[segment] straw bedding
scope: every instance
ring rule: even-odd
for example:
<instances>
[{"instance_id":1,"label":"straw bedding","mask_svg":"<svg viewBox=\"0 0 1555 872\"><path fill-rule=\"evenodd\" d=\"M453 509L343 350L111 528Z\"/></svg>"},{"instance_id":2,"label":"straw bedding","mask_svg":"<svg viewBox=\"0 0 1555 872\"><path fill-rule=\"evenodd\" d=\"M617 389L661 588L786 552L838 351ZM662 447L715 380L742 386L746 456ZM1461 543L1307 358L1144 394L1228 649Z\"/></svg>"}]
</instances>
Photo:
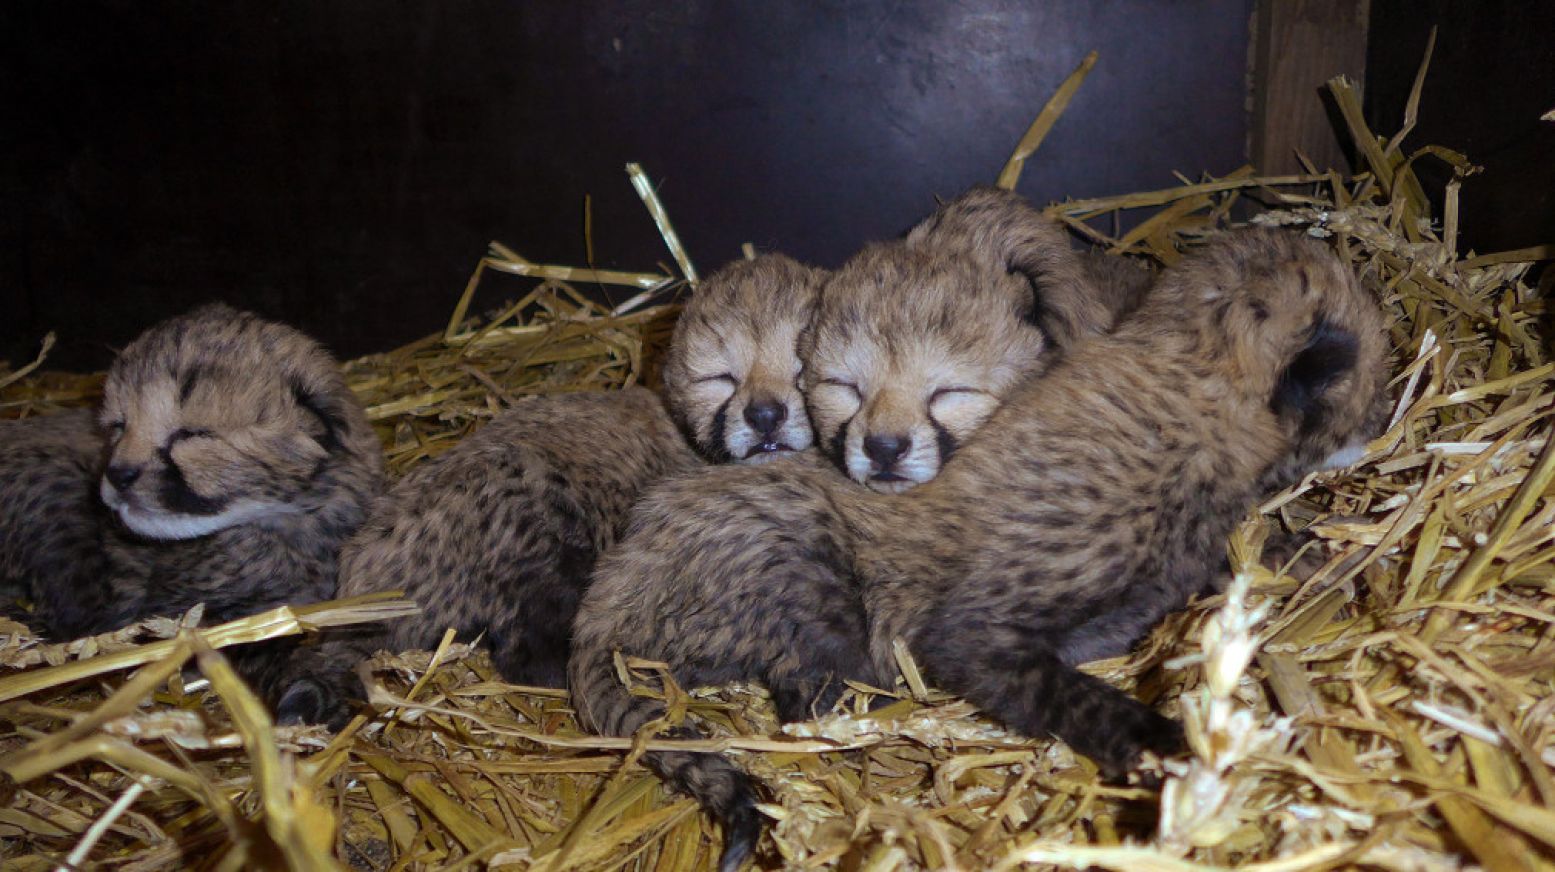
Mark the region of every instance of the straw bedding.
<instances>
[{"instance_id":1,"label":"straw bedding","mask_svg":"<svg viewBox=\"0 0 1555 872\"><path fill-rule=\"evenodd\" d=\"M1546 304L1525 279L1543 250L1481 255L1457 250L1456 179L1435 218L1411 169L1418 160L1446 160L1467 176L1469 161L1439 148L1411 153L1363 128L1351 85L1338 79L1330 85L1367 166L1351 179L1325 172L1270 180L1247 170L1155 192L1057 204L1051 210L1113 254L1170 263L1206 231L1245 214L1329 239L1376 291L1390 314L1396 406L1389 429L1358 469L1315 477L1270 501L1228 543L1239 578L1230 590L1169 619L1130 656L1087 667L1185 720L1195 753L1166 765L1161 789L1107 785L1060 743L1015 737L923 684L907 656L893 703L866 716L838 714L782 732L758 687L686 691L664 682L652 663L622 663L643 689L670 698L670 719L700 718L717 738L699 742L601 739L579 732L561 691L502 684L484 655L450 638L436 651L379 656L366 676L374 711L338 734L274 726L218 653L225 644L402 613L404 605L378 599L285 610L196 634L197 614L58 646L44 646L16 625L0 626L0 856L6 869L354 868L706 869L721 841L690 801L668 794L635 760L645 747L731 748L768 789L772 834L761 863L802 868L1006 868L1029 863L1121 869L1542 869L1555 861L1555 503L1545 500L1555 474L1550 418L1555 369L1546 348ZM348 376L378 424L395 474L447 448L490 415L535 393L610 389L647 379L674 317L672 277L537 266L494 244L443 332L396 351L348 363ZM14 418L92 401L98 377L0 371L0 414ZM491 271L530 276L523 297L487 317L467 317ZM1285 573L1262 568L1262 543L1275 530L1310 530L1316 539ZM1001 180L1010 183L1083 78L1085 65L1042 115ZM696 276L639 170L633 173L686 280ZM612 309L587 301L574 287L599 282L639 295ZM1108 229L1118 209L1146 209L1144 220L1119 238ZM873 691L862 688L844 704L856 713Z\"/></svg>"}]
</instances>

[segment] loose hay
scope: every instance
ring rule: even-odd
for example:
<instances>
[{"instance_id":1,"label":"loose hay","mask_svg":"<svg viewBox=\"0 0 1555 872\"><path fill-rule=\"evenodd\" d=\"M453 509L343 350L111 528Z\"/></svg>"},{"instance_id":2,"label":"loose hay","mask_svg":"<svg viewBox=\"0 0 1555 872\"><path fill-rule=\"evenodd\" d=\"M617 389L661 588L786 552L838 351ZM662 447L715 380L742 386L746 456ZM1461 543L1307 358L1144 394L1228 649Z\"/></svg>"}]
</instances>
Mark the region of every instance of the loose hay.
<instances>
[{"instance_id":1,"label":"loose hay","mask_svg":"<svg viewBox=\"0 0 1555 872\"><path fill-rule=\"evenodd\" d=\"M1268 179L1247 170L1162 191L1058 204L1051 211L1115 253L1169 263L1205 232L1256 201L1259 223L1290 225L1330 240L1376 289L1391 315L1396 405L1390 427L1357 470L1315 476L1269 502L1229 542L1237 583L1165 622L1134 654L1088 668L1184 719L1194 754L1166 764L1162 790L1102 785L1093 767L1057 743L1015 737L923 684L905 653L896 702L865 716L866 687L844 702L851 712L780 731L763 694L749 686L689 694L662 680L653 663L622 662L621 671L669 700L669 721L693 716L710 726L711 740L609 739L580 733L560 691L503 684L484 655L446 639L436 652L378 657L365 675L377 716L358 718L335 738L313 729L275 728L213 648L258 633L296 632L300 623L359 620L392 602L298 609L197 633L168 620L66 646L40 647L16 626L3 626L0 747L0 858L8 868L360 868L708 869L720 843L691 801L666 794L635 759L648 747L730 748L769 788L775 863L801 868L1007 868L1028 863L1132 869L1549 869L1555 856L1555 614L1555 444L1550 441L1555 368L1546 349L1546 305L1525 282L1531 258L1550 256L1547 248L1478 256L1457 251L1455 197L1436 223L1411 168L1416 159L1447 159L1465 176L1473 167L1443 149L1408 156L1343 111L1369 168L1349 180L1331 172ZM534 265L494 243L441 334L346 366L383 436L395 473L452 445L480 420L535 393L613 389L648 377L675 310L640 297L611 310L583 298L569 281L608 282L661 293L671 278ZM0 372L0 413L15 417L91 401L94 378ZM485 269L538 277L540 284L489 318L465 317ZM1258 555L1277 528L1315 533L1298 575L1265 569ZM1130 207L1157 210L1120 238L1096 228ZM193 657L210 687L186 688L180 669ZM1348 82L1332 83L1341 110L1355 101ZM683 275L695 273L672 242Z\"/></svg>"}]
</instances>

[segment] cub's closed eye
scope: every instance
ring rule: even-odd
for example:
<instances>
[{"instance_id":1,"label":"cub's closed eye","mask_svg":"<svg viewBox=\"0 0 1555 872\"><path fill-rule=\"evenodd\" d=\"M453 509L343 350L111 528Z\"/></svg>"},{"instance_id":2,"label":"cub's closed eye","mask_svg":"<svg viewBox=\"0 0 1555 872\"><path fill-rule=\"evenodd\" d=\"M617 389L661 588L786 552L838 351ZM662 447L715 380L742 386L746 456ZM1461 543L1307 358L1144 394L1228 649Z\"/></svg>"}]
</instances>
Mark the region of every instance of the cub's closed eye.
<instances>
[{"instance_id":1,"label":"cub's closed eye","mask_svg":"<svg viewBox=\"0 0 1555 872\"><path fill-rule=\"evenodd\" d=\"M180 428L171 433L168 439L168 444L170 444L192 438L202 438L214 436L211 430L203 428Z\"/></svg>"},{"instance_id":2,"label":"cub's closed eye","mask_svg":"<svg viewBox=\"0 0 1555 872\"><path fill-rule=\"evenodd\" d=\"M122 436L126 428L125 422L121 421L114 421L103 425L103 431L109 438L116 439Z\"/></svg>"},{"instance_id":3,"label":"cub's closed eye","mask_svg":"<svg viewBox=\"0 0 1555 872\"><path fill-rule=\"evenodd\" d=\"M865 397L865 393L858 389L858 385L853 382L838 378L824 378L815 385L830 385L830 387L839 387L844 390L850 390L854 394L854 398L861 402Z\"/></svg>"},{"instance_id":4,"label":"cub's closed eye","mask_svg":"<svg viewBox=\"0 0 1555 872\"><path fill-rule=\"evenodd\" d=\"M716 382L723 382L734 386L738 386L738 381L731 373L721 373L716 375L706 376L695 379L693 383L698 384Z\"/></svg>"},{"instance_id":5,"label":"cub's closed eye","mask_svg":"<svg viewBox=\"0 0 1555 872\"><path fill-rule=\"evenodd\" d=\"M985 391L975 388L964 386L953 386L936 389L930 397L930 402L932 403L940 399L954 395L975 395L987 393Z\"/></svg>"},{"instance_id":6,"label":"cub's closed eye","mask_svg":"<svg viewBox=\"0 0 1555 872\"><path fill-rule=\"evenodd\" d=\"M834 378L823 378L817 384L839 387L849 390L856 394L862 394L857 384L846 380Z\"/></svg>"}]
</instances>

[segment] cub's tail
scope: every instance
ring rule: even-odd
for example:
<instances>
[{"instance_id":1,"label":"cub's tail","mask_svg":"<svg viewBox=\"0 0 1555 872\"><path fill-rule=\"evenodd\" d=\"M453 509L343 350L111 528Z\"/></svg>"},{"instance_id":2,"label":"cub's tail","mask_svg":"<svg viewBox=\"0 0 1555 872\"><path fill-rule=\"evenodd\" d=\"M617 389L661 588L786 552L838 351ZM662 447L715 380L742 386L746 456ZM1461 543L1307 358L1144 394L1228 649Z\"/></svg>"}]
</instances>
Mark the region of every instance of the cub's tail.
<instances>
[{"instance_id":1,"label":"cub's tail","mask_svg":"<svg viewBox=\"0 0 1555 872\"><path fill-rule=\"evenodd\" d=\"M915 649L922 667L940 688L958 694L1021 733L1032 737L1050 734L1068 743L1074 750L1091 758L1109 778L1119 778L1138 766L1143 751L1148 750L1167 757L1185 750L1183 728L1105 681L1070 666L1043 641L1051 630L1027 634L1018 629L993 627L975 617L959 622L929 622L930 629L920 634Z\"/></svg>"},{"instance_id":2,"label":"cub's tail","mask_svg":"<svg viewBox=\"0 0 1555 872\"><path fill-rule=\"evenodd\" d=\"M689 752L648 752L642 761L673 789L697 800L723 827L726 843L719 862L720 872L736 872L751 855L763 829L760 814L756 808L756 791L751 778L727 758L715 753ZM605 736L629 736L665 712L660 701L633 697L617 677L611 651L576 646L569 664L569 684L573 703L582 724ZM682 727L665 732L669 738L701 738L695 729Z\"/></svg>"}]
</instances>

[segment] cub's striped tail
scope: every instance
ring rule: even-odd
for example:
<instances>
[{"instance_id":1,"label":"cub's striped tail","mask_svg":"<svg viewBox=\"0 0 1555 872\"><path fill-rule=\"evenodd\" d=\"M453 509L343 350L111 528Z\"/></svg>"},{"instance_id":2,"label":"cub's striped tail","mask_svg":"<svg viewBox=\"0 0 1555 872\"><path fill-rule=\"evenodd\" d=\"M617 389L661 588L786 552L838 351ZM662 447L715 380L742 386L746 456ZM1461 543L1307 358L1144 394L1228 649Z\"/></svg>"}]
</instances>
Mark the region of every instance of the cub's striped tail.
<instances>
[{"instance_id":1,"label":"cub's striped tail","mask_svg":"<svg viewBox=\"0 0 1555 872\"><path fill-rule=\"evenodd\" d=\"M762 822L756 807L756 791L751 777L728 759L714 752L647 752L641 761L673 789L693 798L722 825L726 840L719 864L720 872L736 872L752 853L762 831ZM586 650L581 646L575 648L569 666L569 684L573 703L582 724L602 735L627 737L665 712L662 702L632 696L615 674L613 654L607 650ZM668 738L702 738L695 729L683 727L665 732Z\"/></svg>"}]
</instances>

